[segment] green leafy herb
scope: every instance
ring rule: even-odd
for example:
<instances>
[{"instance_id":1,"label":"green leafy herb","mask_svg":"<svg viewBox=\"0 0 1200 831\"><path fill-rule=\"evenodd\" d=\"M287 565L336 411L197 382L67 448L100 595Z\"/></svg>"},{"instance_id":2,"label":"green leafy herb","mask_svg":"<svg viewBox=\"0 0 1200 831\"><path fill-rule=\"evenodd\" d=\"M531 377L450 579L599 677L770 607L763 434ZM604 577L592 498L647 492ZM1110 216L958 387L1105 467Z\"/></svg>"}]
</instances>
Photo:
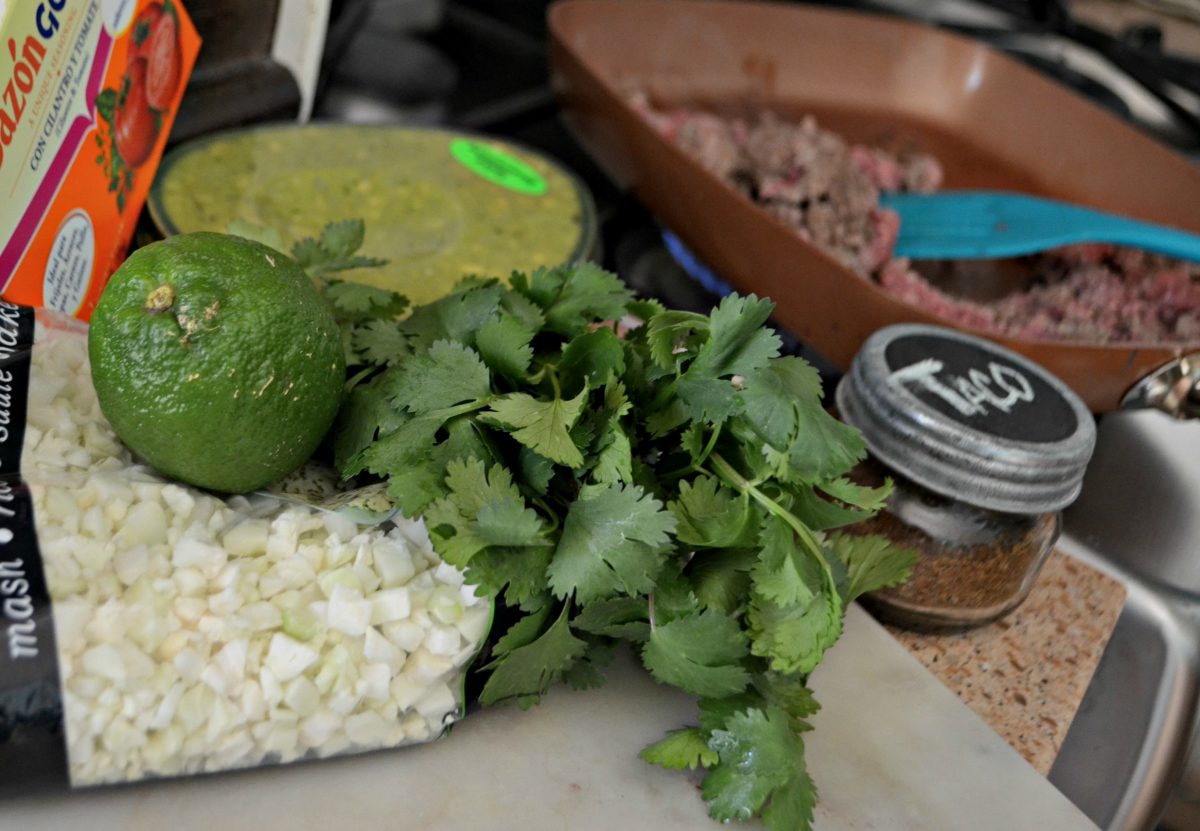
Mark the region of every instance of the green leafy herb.
<instances>
[{"instance_id":1,"label":"green leafy herb","mask_svg":"<svg viewBox=\"0 0 1200 831\"><path fill-rule=\"evenodd\" d=\"M361 220L348 220L326 225L317 239L307 238L297 241L292 250L292 256L302 268L315 277L326 277L332 273L358 268L383 266L387 262L377 258L361 256L356 253L362 246L365 236L365 226ZM357 292L371 288L356 283L348 291ZM361 305L360 301L353 301L353 305ZM364 295L373 293L362 291Z\"/></svg>"},{"instance_id":2,"label":"green leafy herb","mask_svg":"<svg viewBox=\"0 0 1200 831\"><path fill-rule=\"evenodd\" d=\"M723 697L744 691L751 677L739 661L749 653L747 635L735 620L718 611L709 609L696 615L678 618L653 629L642 656L646 666L659 681L678 687L688 693L703 697Z\"/></svg>"},{"instance_id":3,"label":"green leafy herb","mask_svg":"<svg viewBox=\"0 0 1200 831\"><path fill-rule=\"evenodd\" d=\"M644 749L639 755L645 761L670 769L694 769L699 766L710 767L715 766L719 761L719 754L708 746L706 733L698 728L685 728L669 732L665 739Z\"/></svg>"},{"instance_id":4,"label":"green leafy herb","mask_svg":"<svg viewBox=\"0 0 1200 831\"><path fill-rule=\"evenodd\" d=\"M870 516L884 504L891 487L866 488L846 477L866 452L859 434L825 412L818 373L800 358L780 356L780 339L765 326L773 305L756 297L728 297L707 317L636 300L617 277L589 264L514 274L509 282L467 278L453 293L400 319L401 302L389 294L332 281L326 290L338 314L351 323L347 342L360 367L334 436L335 457L345 476L377 475L406 515L423 514L438 555L466 571L468 581L523 613L491 648L482 700L530 705L557 680L582 688L596 685L616 643L632 643L652 677L699 697L698 725L677 730L641 753L645 760L668 768L705 768L703 794L716 820L758 818L775 831L809 828L817 792L805 768L802 737L817 706L806 679L841 632L845 606L862 593L904 580L913 558L881 539L831 531ZM356 264L361 227L342 224L298 248L297 257L324 276ZM617 331L634 316L642 325Z\"/></svg>"}]
</instances>

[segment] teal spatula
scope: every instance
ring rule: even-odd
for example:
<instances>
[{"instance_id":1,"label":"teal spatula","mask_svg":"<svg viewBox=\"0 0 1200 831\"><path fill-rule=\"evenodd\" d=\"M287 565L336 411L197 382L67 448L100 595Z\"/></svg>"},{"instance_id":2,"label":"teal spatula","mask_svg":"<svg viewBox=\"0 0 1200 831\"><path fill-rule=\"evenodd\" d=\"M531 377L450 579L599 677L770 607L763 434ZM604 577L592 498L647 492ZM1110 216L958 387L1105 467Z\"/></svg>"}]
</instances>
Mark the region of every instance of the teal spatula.
<instances>
[{"instance_id":1,"label":"teal spatula","mask_svg":"<svg viewBox=\"0 0 1200 831\"><path fill-rule=\"evenodd\" d=\"M1110 243L1134 247L1193 261L1200 261L1200 236L1067 203L1017 193L982 191L948 191L934 194L882 194L881 204L896 211L902 219L894 255L918 259L989 259L1025 255L1068 244L1088 242Z\"/></svg>"}]
</instances>

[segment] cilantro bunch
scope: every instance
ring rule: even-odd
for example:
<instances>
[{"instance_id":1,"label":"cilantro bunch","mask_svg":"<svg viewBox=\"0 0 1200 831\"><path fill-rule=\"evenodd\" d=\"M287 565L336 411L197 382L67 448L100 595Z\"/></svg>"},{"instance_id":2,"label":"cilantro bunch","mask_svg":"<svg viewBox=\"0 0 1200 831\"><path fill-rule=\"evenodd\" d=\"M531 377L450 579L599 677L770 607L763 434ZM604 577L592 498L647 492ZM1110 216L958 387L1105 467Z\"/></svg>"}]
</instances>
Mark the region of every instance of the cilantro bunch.
<instances>
[{"instance_id":1,"label":"cilantro bunch","mask_svg":"<svg viewBox=\"0 0 1200 831\"><path fill-rule=\"evenodd\" d=\"M512 275L510 287L495 280L467 279L453 293L396 321L400 300L381 290L331 283L331 300L345 323L351 360L359 365L333 435L335 462L345 477L381 477L403 514L424 517L438 554L520 615L489 649L483 704L512 699L527 707L558 680L583 688L603 683L602 668L619 642L630 642L653 677L699 698L698 725L673 732L640 755L667 768L707 768L702 794L718 821L760 816L770 829L809 829L816 792L805 766L802 736L818 706L805 680L841 632L845 606L861 593L903 581L914 558L881 538L834 531L878 511L890 489L859 487L846 474L865 454L860 435L824 411L818 373L799 357L780 357L780 340L765 324L774 306L756 297L727 296L708 317L636 299L616 277L589 263Z\"/></svg>"}]
</instances>

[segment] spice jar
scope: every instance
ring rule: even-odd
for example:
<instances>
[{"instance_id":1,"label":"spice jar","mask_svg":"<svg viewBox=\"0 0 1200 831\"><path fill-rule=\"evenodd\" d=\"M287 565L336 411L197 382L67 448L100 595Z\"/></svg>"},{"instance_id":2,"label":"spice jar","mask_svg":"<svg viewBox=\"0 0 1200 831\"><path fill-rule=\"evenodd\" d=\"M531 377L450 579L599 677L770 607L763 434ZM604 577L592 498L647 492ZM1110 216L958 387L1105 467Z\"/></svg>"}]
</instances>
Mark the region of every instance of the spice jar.
<instances>
[{"instance_id":1,"label":"spice jar","mask_svg":"<svg viewBox=\"0 0 1200 831\"><path fill-rule=\"evenodd\" d=\"M835 393L841 419L861 430L870 458L854 472L861 484L878 484L890 477L895 486L886 506L875 518L848 529L856 534L878 533L919 553L911 576L904 585L875 592L864 599L879 617L906 627L966 627L989 623L1012 611L1027 597L1059 534L1061 510L1076 498L1095 443L1095 423L1087 407L1064 383L1034 363L987 340L939 327L909 324L886 327L867 339Z\"/></svg>"}]
</instances>

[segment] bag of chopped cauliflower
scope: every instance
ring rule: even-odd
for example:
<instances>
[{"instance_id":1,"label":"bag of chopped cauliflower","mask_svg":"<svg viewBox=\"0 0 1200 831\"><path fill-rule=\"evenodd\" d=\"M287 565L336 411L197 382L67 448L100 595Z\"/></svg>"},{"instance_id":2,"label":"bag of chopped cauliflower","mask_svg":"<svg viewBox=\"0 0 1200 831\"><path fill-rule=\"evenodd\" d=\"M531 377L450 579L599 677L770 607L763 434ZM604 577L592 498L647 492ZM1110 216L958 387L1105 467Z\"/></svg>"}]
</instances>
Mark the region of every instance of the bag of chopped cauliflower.
<instances>
[{"instance_id":1,"label":"bag of chopped cauliflower","mask_svg":"<svg viewBox=\"0 0 1200 831\"><path fill-rule=\"evenodd\" d=\"M0 772L6 787L23 788L34 780L62 782L74 787L234 769L413 744L436 738L463 713L465 673L490 629L492 606L434 554L423 524L364 509L363 501L339 497L312 475L279 493L224 498L165 480L133 459L103 418L91 385L85 325L57 313L0 303L0 629Z\"/></svg>"}]
</instances>

